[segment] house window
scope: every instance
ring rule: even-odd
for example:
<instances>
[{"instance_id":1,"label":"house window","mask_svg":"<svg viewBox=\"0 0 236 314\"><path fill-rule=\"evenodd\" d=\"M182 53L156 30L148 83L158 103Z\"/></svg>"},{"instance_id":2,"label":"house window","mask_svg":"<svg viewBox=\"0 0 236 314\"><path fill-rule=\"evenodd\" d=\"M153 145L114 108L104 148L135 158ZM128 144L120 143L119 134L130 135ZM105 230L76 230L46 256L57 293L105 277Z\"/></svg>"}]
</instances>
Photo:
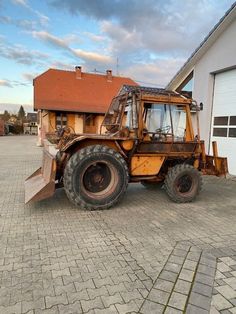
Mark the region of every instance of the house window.
<instances>
[{"instance_id":1,"label":"house window","mask_svg":"<svg viewBox=\"0 0 236 314\"><path fill-rule=\"evenodd\" d=\"M85 119L84 122L84 132L87 133L95 134L97 130L96 121L96 115L92 114L85 114L84 119Z\"/></svg>"},{"instance_id":2,"label":"house window","mask_svg":"<svg viewBox=\"0 0 236 314\"><path fill-rule=\"evenodd\" d=\"M236 128L229 128L229 137L236 137Z\"/></svg>"},{"instance_id":3,"label":"house window","mask_svg":"<svg viewBox=\"0 0 236 314\"><path fill-rule=\"evenodd\" d=\"M56 129L60 129L66 126L67 126L67 115L65 113L57 112L56 115Z\"/></svg>"},{"instance_id":4,"label":"house window","mask_svg":"<svg viewBox=\"0 0 236 314\"><path fill-rule=\"evenodd\" d=\"M213 124L213 136L220 137L225 137L229 136L228 133L228 129L229 117L227 116L217 116L219 117L214 117Z\"/></svg>"},{"instance_id":5,"label":"house window","mask_svg":"<svg viewBox=\"0 0 236 314\"><path fill-rule=\"evenodd\" d=\"M95 126L95 118L93 114L88 114L90 115L85 115L85 126Z\"/></svg>"},{"instance_id":6,"label":"house window","mask_svg":"<svg viewBox=\"0 0 236 314\"><path fill-rule=\"evenodd\" d=\"M228 124L228 117L226 116L222 116L224 117L214 117L214 125L218 125L227 126Z\"/></svg>"},{"instance_id":7,"label":"house window","mask_svg":"<svg viewBox=\"0 0 236 314\"><path fill-rule=\"evenodd\" d=\"M227 137L227 128L214 128L213 131L213 136L218 137Z\"/></svg>"},{"instance_id":8,"label":"house window","mask_svg":"<svg viewBox=\"0 0 236 314\"><path fill-rule=\"evenodd\" d=\"M236 116L230 116L230 123L228 124L232 125L235 125L236 127Z\"/></svg>"}]
</instances>

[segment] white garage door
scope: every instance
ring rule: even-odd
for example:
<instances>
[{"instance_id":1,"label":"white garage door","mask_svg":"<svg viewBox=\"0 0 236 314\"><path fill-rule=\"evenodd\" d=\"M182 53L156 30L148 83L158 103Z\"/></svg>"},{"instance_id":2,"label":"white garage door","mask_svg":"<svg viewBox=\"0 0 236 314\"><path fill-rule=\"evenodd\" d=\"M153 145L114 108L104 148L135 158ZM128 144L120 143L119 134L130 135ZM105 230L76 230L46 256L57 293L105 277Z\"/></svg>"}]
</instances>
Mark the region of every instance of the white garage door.
<instances>
[{"instance_id":1,"label":"white garage door","mask_svg":"<svg viewBox=\"0 0 236 314\"><path fill-rule=\"evenodd\" d=\"M215 75L215 81L213 101L212 124L212 141L217 141L218 147L218 151L220 156L228 158L229 173L235 175L236 175L236 69L224 72Z\"/></svg>"}]
</instances>

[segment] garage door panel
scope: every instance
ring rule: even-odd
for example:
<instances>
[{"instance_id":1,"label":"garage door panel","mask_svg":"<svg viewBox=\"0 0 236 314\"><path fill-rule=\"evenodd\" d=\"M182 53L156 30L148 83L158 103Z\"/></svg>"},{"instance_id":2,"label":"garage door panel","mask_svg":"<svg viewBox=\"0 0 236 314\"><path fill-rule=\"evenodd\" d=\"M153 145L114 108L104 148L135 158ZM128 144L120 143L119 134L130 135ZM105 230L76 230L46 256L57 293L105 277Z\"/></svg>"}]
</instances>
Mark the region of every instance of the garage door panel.
<instances>
[{"instance_id":1,"label":"garage door panel","mask_svg":"<svg viewBox=\"0 0 236 314\"><path fill-rule=\"evenodd\" d=\"M236 175L236 161L235 163L236 155L236 69L232 70L221 73L215 75L215 81L213 101L212 120L211 141L217 141L219 154L220 155L228 158L229 173Z\"/></svg>"}]
</instances>

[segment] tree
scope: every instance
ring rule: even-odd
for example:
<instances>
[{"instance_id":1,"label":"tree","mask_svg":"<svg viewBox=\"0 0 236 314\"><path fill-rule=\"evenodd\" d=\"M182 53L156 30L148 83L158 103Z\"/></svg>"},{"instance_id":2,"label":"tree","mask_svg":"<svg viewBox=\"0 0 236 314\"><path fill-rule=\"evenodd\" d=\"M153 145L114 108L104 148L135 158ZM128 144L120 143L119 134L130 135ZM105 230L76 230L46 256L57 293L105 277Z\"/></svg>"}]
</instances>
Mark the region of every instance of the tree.
<instances>
[{"instance_id":1,"label":"tree","mask_svg":"<svg viewBox=\"0 0 236 314\"><path fill-rule=\"evenodd\" d=\"M2 118L5 122L9 120L10 118L10 113L6 110L4 110L4 112L1 116Z\"/></svg>"},{"instance_id":2,"label":"tree","mask_svg":"<svg viewBox=\"0 0 236 314\"><path fill-rule=\"evenodd\" d=\"M19 110L18 113L18 119L22 121L23 122L25 118L25 114L26 116L25 111L22 105L21 105Z\"/></svg>"}]
</instances>

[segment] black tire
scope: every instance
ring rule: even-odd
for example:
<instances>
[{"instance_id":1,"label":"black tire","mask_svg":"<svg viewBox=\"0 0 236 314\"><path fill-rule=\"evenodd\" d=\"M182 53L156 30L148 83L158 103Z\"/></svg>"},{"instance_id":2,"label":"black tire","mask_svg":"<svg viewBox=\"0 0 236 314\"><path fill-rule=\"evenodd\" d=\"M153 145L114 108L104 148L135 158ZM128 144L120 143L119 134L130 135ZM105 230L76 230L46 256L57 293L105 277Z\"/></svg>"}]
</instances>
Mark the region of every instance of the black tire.
<instances>
[{"instance_id":1,"label":"black tire","mask_svg":"<svg viewBox=\"0 0 236 314\"><path fill-rule=\"evenodd\" d=\"M145 188L149 189L153 189L162 188L163 184L163 181L159 182L150 181L144 180L145 181L141 181L141 183Z\"/></svg>"},{"instance_id":2,"label":"black tire","mask_svg":"<svg viewBox=\"0 0 236 314\"><path fill-rule=\"evenodd\" d=\"M180 164L171 168L168 172L165 179L164 185L168 195L173 202L181 203L185 203L193 201L199 193L201 189L202 185L202 180L201 173L196 169L192 166L187 164Z\"/></svg>"},{"instance_id":3,"label":"black tire","mask_svg":"<svg viewBox=\"0 0 236 314\"><path fill-rule=\"evenodd\" d=\"M69 199L76 205L88 210L107 209L116 204L122 197L126 191L129 179L127 164L120 154L107 146L97 145L85 147L71 156L71 157L66 165L64 172L64 183L65 191Z\"/></svg>"}]
</instances>

